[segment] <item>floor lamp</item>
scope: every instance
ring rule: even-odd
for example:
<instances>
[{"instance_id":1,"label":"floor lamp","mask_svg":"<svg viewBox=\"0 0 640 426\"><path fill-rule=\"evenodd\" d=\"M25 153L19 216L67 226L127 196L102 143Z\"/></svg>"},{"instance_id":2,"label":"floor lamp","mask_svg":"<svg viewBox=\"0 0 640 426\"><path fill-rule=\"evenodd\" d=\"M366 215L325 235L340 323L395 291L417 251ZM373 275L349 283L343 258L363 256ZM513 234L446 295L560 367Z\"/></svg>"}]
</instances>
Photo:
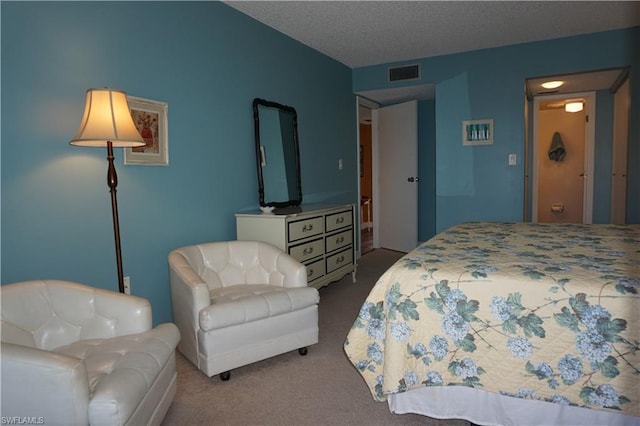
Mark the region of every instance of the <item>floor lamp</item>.
<instances>
[{"instance_id":1,"label":"floor lamp","mask_svg":"<svg viewBox=\"0 0 640 426\"><path fill-rule=\"evenodd\" d=\"M81 123L77 132L70 144L75 146L106 147L108 164L107 183L110 190L117 266L119 291L125 294L119 226L116 192L117 182L117 176L114 164L113 147L138 147L146 144L137 129L132 119L125 92L109 89L104 89L87 89L85 108Z\"/></svg>"}]
</instances>

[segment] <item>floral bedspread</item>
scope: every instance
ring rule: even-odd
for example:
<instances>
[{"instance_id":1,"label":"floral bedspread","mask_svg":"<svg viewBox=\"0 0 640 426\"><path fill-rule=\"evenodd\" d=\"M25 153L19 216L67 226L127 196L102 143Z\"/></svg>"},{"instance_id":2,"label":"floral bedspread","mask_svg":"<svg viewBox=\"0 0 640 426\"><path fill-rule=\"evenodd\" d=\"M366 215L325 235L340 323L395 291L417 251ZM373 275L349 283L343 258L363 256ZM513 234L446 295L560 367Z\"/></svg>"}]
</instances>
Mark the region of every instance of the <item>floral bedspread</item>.
<instances>
[{"instance_id":1,"label":"floral bedspread","mask_svg":"<svg viewBox=\"0 0 640 426\"><path fill-rule=\"evenodd\" d=\"M423 386L461 385L521 398L621 412L640 417L640 226L510 223L489 223L477 222L457 225L434 237L403 257L384 273L366 299L345 341L344 348L347 356L364 378L376 400L383 401L387 395Z\"/></svg>"}]
</instances>

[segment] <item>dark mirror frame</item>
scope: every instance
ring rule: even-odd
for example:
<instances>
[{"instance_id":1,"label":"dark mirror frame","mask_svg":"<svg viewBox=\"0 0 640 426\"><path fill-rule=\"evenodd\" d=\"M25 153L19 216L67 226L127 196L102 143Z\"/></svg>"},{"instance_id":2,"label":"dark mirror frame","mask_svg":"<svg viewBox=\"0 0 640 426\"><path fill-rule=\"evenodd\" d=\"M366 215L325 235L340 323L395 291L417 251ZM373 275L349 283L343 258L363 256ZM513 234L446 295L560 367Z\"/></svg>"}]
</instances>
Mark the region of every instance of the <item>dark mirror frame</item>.
<instances>
[{"instance_id":1,"label":"dark mirror frame","mask_svg":"<svg viewBox=\"0 0 640 426\"><path fill-rule=\"evenodd\" d=\"M261 207L271 206L277 208L293 206L299 206L302 202L302 196L300 166L297 115L296 110L292 107L283 105L276 102L269 101L259 98L255 98L253 102L254 125L256 157L256 162L258 182L259 200ZM265 200L265 186L264 177L262 171L262 156L260 134L260 113L259 115L260 106L277 109L291 113L292 115L295 166L295 195L292 199L286 200ZM288 182L289 187L292 183Z\"/></svg>"}]
</instances>

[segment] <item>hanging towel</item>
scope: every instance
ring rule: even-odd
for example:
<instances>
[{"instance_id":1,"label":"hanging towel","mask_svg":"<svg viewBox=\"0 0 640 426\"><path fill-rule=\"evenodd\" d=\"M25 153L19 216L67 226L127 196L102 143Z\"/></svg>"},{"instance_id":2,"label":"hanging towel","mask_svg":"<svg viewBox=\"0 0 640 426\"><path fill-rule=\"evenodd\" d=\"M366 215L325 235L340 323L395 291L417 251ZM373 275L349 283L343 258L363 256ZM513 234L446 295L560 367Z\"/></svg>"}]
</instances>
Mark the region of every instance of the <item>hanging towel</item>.
<instances>
[{"instance_id":1,"label":"hanging towel","mask_svg":"<svg viewBox=\"0 0 640 426\"><path fill-rule=\"evenodd\" d=\"M551 145L549 149L548 154L549 159L557 162L562 161L566 153L562 139L559 133L555 132L553 135Z\"/></svg>"}]
</instances>

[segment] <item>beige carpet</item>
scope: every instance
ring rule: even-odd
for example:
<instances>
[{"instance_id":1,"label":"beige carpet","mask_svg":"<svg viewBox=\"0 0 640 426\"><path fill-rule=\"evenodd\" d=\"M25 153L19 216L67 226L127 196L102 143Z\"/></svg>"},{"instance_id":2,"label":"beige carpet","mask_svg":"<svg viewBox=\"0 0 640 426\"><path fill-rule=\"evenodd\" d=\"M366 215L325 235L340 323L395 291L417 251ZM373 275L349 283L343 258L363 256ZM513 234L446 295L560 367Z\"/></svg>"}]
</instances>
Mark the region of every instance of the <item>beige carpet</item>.
<instances>
[{"instance_id":1,"label":"beige carpet","mask_svg":"<svg viewBox=\"0 0 640 426\"><path fill-rule=\"evenodd\" d=\"M375 402L361 377L343 353L343 342L362 304L378 277L403 254L393 251L378 249L368 253L358 261L357 283L353 285L350 275L320 290L319 321L320 336L318 344L310 347L307 356L301 356L295 351L233 370L229 382L222 382L218 376L209 378L198 370L179 353L177 357L178 391L162 425L402 425L469 426L468 422L461 420L439 420L412 414L399 415L391 414L386 403Z\"/></svg>"}]
</instances>

